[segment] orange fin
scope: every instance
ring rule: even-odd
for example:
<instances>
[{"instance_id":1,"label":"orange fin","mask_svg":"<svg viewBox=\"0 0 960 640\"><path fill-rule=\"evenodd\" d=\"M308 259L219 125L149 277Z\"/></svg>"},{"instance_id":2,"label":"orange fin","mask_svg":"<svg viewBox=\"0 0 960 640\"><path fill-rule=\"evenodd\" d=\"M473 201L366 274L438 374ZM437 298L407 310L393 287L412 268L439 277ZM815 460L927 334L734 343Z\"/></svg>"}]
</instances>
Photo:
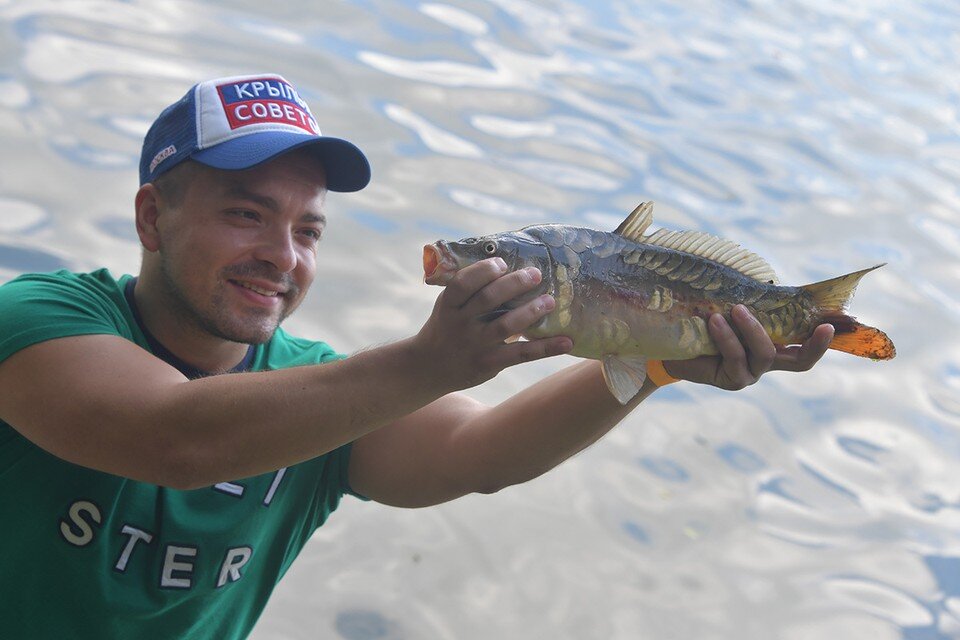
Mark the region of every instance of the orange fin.
<instances>
[{"instance_id":1,"label":"orange fin","mask_svg":"<svg viewBox=\"0 0 960 640\"><path fill-rule=\"evenodd\" d=\"M844 312L848 306L862 277L868 273L884 265L883 264L820 282L800 287L812 296L814 304L823 312L822 321L832 325L836 333L828 348L876 360L889 360L896 356L896 351L893 343L883 331L860 323Z\"/></svg>"},{"instance_id":2,"label":"orange fin","mask_svg":"<svg viewBox=\"0 0 960 640\"><path fill-rule=\"evenodd\" d=\"M835 335L828 348L876 360L888 360L895 357L896 351L894 344L883 331L860 323L850 316L843 314L829 314L822 319L835 328Z\"/></svg>"}]
</instances>

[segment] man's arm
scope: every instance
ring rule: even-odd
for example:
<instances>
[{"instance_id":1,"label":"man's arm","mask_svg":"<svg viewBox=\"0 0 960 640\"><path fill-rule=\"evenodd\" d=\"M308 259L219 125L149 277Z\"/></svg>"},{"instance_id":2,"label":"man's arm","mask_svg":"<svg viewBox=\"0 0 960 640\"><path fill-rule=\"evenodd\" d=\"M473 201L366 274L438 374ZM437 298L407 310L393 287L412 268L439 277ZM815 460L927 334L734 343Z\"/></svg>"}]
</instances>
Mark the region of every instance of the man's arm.
<instances>
[{"instance_id":1,"label":"man's arm","mask_svg":"<svg viewBox=\"0 0 960 640\"><path fill-rule=\"evenodd\" d=\"M656 388L648 381L627 406L621 405L606 388L598 361L587 361L570 366L522 391L500 404L488 407L462 394L451 394L414 413L355 442L350 457L350 485L353 490L376 501L394 506L419 507L441 503L471 493L490 493L537 477L593 443L614 426Z\"/></svg>"},{"instance_id":2,"label":"man's arm","mask_svg":"<svg viewBox=\"0 0 960 640\"><path fill-rule=\"evenodd\" d=\"M352 448L349 481L356 492L388 505L409 507L428 506L474 492L488 493L535 478L601 438L657 388L648 380L626 407L615 400L604 383L599 362L587 361L561 371L491 408L458 394L442 398L421 410L358 440ZM675 376L728 389L740 389L755 382L769 370L806 371L823 356L834 333L829 325L820 326L804 345L777 350L761 326L741 305L732 310L733 328L719 315L712 316L709 328L720 355L667 363L668 371Z\"/></svg>"},{"instance_id":3,"label":"man's arm","mask_svg":"<svg viewBox=\"0 0 960 640\"><path fill-rule=\"evenodd\" d=\"M467 388L493 376L507 366L561 353L572 346L566 337L505 345L503 341L551 312L553 298L540 297L488 323L477 318L536 286L537 275L526 271L507 273L502 261L487 260L462 271L439 296L432 315L416 337L364 352L339 362L267 372L222 375L187 381L179 372L132 343L116 336L99 335L62 338L27 347L0 363L0 417L40 447L57 456L80 465L144 481L179 488L194 488L266 472L320 455L414 412L453 390Z\"/></svg>"}]
</instances>

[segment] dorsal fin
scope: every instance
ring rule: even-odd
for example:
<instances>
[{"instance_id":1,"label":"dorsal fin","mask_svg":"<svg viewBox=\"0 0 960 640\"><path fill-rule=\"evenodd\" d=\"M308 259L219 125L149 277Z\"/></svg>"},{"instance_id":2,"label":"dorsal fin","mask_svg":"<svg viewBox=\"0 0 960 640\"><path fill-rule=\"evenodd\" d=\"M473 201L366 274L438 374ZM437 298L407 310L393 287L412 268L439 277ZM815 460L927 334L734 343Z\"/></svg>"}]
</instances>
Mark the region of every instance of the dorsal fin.
<instances>
[{"instance_id":1,"label":"dorsal fin","mask_svg":"<svg viewBox=\"0 0 960 640\"><path fill-rule=\"evenodd\" d=\"M653 221L653 201L648 201L640 204L623 220L614 232L630 240L637 242L642 241L643 234Z\"/></svg>"},{"instance_id":2,"label":"dorsal fin","mask_svg":"<svg viewBox=\"0 0 960 640\"><path fill-rule=\"evenodd\" d=\"M766 283L779 284L779 280L773 269L764 259L733 242L703 232L691 231L671 231L661 229L648 236L634 239L635 241L667 248L698 256L718 263L731 268L751 278Z\"/></svg>"},{"instance_id":3,"label":"dorsal fin","mask_svg":"<svg viewBox=\"0 0 960 640\"><path fill-rule=\"evenodd\" d=\"M642 235L653 222L653 201L648 201L640 204L624 219L614 232L634 242L650 244L691 254L713 261L736 270L746 276L765 283L779 284L779 279L773 269L764 259L733 242L703 232L691 231L669 231L662 228L648 236Z\"/></svg>"}]
</instances>

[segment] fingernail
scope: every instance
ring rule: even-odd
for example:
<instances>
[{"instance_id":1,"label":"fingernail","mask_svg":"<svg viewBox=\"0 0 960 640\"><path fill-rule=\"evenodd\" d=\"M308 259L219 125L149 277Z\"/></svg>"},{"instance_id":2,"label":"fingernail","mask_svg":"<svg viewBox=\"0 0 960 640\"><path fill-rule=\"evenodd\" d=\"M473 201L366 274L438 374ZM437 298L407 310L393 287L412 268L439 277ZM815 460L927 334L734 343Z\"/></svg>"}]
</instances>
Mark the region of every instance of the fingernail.
<instances>
[{"instance_id":1,"label":"fingernail","mask_svg":"<svg viewBox=\"0 0 960 640\"><path fill-rule=\"evenodd\" d=\"M546 294L539 297L535 300L533 308L535 313L540 314L550 313L555 306L555 302L551 295Z\"/></svg>"},{"instance_id":2,"label":"fingernail","mask_svg":"<svg viewBox=\"0 0 960 640\"><path fill-rule=\"evenodd\" d=\"M541 274L539 270L534 267L530 267L526 269L527 273L532 282L539 282L541 278Z\"/></svg>"},{"instance_id":3,"label":"fingernail","mask_svg":"<svg viewBox=\"0 0 960 640\"><path fill-rule=\"evenodd\" d=\"M493 260L501 272L507 272L507 266L504 260L499 257L495 257Z\"/></svg>"},{"instance_id":4,"label":"fingernail","mask_svg":"<svg viewBox=\"0 0 960 640\"><path fill-rule=\"evenodd\" d=\"M554 355L558 355L565 354L572 350L573 346L573 341L568 339L566 340L558 341L551 350Z\"/></svg>"}]
</instances>

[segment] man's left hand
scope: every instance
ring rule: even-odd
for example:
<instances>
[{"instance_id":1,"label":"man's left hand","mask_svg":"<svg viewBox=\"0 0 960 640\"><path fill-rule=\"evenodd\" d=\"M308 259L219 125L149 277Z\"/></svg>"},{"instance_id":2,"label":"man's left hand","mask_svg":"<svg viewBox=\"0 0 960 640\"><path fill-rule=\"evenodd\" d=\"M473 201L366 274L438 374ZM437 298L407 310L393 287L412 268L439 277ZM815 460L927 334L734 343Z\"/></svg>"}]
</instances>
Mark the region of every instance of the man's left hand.
<instances>
[{"instance_id":1,"label":"man's left hand","mask_svg":"<svg viewBox=\"0 0 960 640\"><path fill-rule=\"evenodd\" d=\"M665 362L664 366L669 374L677 378L710 385L729 390L739 390L753 384L766 372L776 370L800 372L810 370L825 353L834 335L833 327L827 324L819 325L803 344L785 347L775 345L762 326L743 305L737 305L730 312L733 326L720 314L715 314L708 320L708 330L719 351L719 355Z\"/></svg>"}]
</instances>

